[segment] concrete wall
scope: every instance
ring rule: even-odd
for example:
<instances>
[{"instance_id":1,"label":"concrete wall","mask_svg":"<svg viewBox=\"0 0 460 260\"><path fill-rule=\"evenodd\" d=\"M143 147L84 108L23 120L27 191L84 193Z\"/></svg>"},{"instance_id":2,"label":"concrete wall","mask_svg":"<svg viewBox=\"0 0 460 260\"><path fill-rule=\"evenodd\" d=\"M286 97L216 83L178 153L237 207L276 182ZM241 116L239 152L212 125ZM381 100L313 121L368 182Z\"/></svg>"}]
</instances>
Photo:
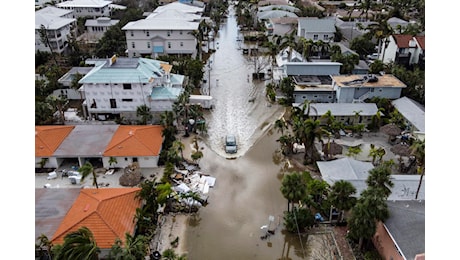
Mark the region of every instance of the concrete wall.
<instances>
[{"instance_id":1,"label":"concrete wall","mask_svg":"<svg viewBox=\"0 0 460 260\"><path fill-rule=\"evenodd\" d=\"M124 168L132 164L135 160L134 158L136 158L140 168L154 168L158 167L158 164L159 156L150 156L142 157L144 156L141 156L137 157L115 157L118 163L110 165L109 163L110 157L103 157L102 159L104 168Z\"/></svg>"},{"instance_id":2,"label":"concrete wall","mask_svg":"<svg viewBox=\"0 0 460 260\"><path fill-rule=\"evenodd\" d=\"M384 226L380 221L377 225L377 228L376 233L372 239L374 245L383 259L404 260L406 259L399 253L399 252L396 245L394 243Z\"/></svg>"}]
</instances>

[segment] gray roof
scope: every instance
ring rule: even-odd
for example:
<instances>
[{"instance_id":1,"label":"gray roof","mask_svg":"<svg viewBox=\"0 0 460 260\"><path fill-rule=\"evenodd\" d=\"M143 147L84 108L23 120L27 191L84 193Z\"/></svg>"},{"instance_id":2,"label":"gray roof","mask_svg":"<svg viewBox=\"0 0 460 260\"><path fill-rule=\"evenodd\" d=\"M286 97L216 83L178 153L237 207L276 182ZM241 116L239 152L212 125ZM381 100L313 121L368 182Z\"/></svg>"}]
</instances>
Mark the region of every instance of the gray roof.
<instances>
[{"instance_id":1,"label":"gray roof","mask_svg":"<svg viewBox=\"0 0 460 260\"><path fill-rule=\"evenodd\" d=\"M61 223L61 222L80 193L80 189L71 189L57 188L53 189L41 188L35 188L35 239L42 234L46 235L50 240Z\"/></svg>"},{"instance_id":2,"label":"gray roof","mask_svg":"<svg viewBox=\"0 0 460 260\"><path fill-rule=\"evenodd\" d=\"M336 32L335 25L335 19L325 18L321 19L308 17L308 18L303 17L298 19L298 21L300 28L305 29L306 32L311 33L316 32L323 33L332 32Z\"/></svg>"},{"instance_id":3,"label":"gray roof","mask_svg":"<svg viewBox=\"0 0 460 260\"><path fill-rule=\"evenodd\" d=\"M261 12L269 11L274 10L282 10L292 12L298 12L301 10L293 6L285 5L267 5L269 6L264 6L258 7L258 11Z\"/></svg>"},{"instance_id":4,"label":"gray roof","mask_svg":"<svg viewBox=\"0 0 460 260\"><path fill-rule=\"evenodd\" d=\"M73 10L70 10L59 8L52 6L48 6L46 7L36 11L35 13L38 14L53 15L51 16L61 17L69 14L73 12Z\"/></svg>"},{"instance_id":5,"label":"gray roof","mask_svg":"<svg viewBox=\"0 0 460 260\"><path fill-rule=\"evenodd\" d=\"M101 0L70 0L72 1L67 1L56 4L57 7L85 7L98 8L107 6L113 3L111 2L113 1Z\"/></svg>"},{"instance_id":6,"label":"gray roof","mask_svg":"<svg viewBox=\"0 0 460 260\"><path fill-rule=\"evenodd\" d=\"M411 99L405 96L403 97L392 101L393 106L414 126L421 132L425 133L425 109L422 105Z\"/></svg>"},{"instance_id":7,"label":"gray roof","mask_svg":"<svg viewBox=\"0 0 460 260\"><path fill-rule=\"evenodd\" d=\"M56 150L54 154L55 157L61 157L59 158L69 157L74 158L78 156L98 157L102 158L105 150L119 126L120 125L76 125L75 127Z\"/></svg>"},{"instance_id":8,"label":"gray roof","mask_svg":"<svg viewBox=\"0 0 460 260\"><path fill-rule=\"evenodd\" d=\"M106 26L108 27L116 24L121 20L113 20L108 17L100 17L96 19L90 19L86 20L85 25L86 26Z\"/></svg>"},{"instance_id":9,"label":"gray roof","mask_svg":"<svg viewBox=\"0 0 460 260\"><path fill-rule=\"evenodd\" d=\"M269 11L259 12L257 14L257 18L260 20L268 19L272 18L285 17L298 17L296 14L288 11L280 10L273 10Z\"/></svg>"},{"instance_id":10,"label":"gray roof","mask_svg":"<svg viewBox=\"0 0 460 260\"><path fill-rule=\"evenodd\" d=\"M315 115L320 116L325 115L329 109L333 116L354 116L359 110L361 116L371 116L375 115L378 111L378 109L375 103L314 103L310 105L310 115L315 116Z\"/></svg>"},{"instance_id":11,"label":"gray roof","mask_svg":"<svg viewBox=\"0 0 460 260\"><path fill-rule=\"evenodd\" d=\"M390 217L384 223L393 238L400 249L406 260L407 259L415 259L415 256L425 252L425 201L413 201L388 201L387 203L390 213Z\"/></svg>"},{"instance_id":12,"label":"gray roof","mask_svg":"<svg viewBox=\"0 0 460 260\"><path fill-rule=\"evenodd\" d=\"M70 70L60 78L57 81L65 86L69 86L70 88L73 79L74 79L77 73L83 75L83 76L90 72L93 68L94 67L74 67Z\"/></svg>"},{"instance_id":13,"label":"gray roof","mask_svg":"<svg viewBox=\"0 0 460 260\"><path fill-rule=\"evenodd\" d=\"M75 19L67 18L63 18L53 15L36 13L35 16L35 29L40 29L42 24L47 30L56 30L64 27L76 21Z\"/></svg>"},{"instance_id":14,"label":"gray roof","mask_svg":"<svg viewBox=\"0 0 460 260\"><path fill-rule=\"evenodd\" d=\"M330 161L318 161L317 165L324 181L326 181L329 185L333 185L336 181L343 180L349 181L356 189L359 196L367 187L366 180L369 174L369 171L375 167L369 162L364 162L346 157ZM391 180L394 184L391 190L392 192L388 198L388 200L406 201L415 199L415 195L420 179L420 175L391 175ZM425 179L423 179L418 198L424 201L425 197Z\"/></svg>"},{"instance_id":15,"label":"gray roof","mask_svg":"<svg viewBox=\"0 0 460 260\"><path fill-rule=\"evenodd\" d=\"M121 30L194 30L198 29L200 16L172 9L162 11L161 13L152 13L145 19L130 22L125 25Z\"/></svg>"}]
</instances>

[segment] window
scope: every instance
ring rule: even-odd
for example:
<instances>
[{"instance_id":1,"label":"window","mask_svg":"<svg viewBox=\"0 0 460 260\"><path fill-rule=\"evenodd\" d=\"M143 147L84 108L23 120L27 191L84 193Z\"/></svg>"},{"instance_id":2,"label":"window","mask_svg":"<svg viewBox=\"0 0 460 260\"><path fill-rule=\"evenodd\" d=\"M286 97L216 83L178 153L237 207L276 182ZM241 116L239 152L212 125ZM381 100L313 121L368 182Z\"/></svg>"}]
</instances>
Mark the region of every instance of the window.
<instances>
[{"instance_id":1,"label":"window","mask_svg":"<svg viewBox=\"0 0 460 260\"><path fill-rule=\"evenodd\" d=\"M318 35L314 34L316 35L313 35L313 40L318 40Z\"/></svg>"},{"instance_id":2,"label":"window","mask_svg":"<svg viewBox=\"0 0 460 260\"><path fill-rule=\"evenodd\" d=\"M130 31L131 35L132 38L134 35L133 31Z\"/></svg>"},{"instance_id":3,"label":"window","mask_svg":"<svg viewBox=\"0 0 460 260\"><path fill-rule=\"evenodd\" d=\"M132 99L122 99L123 102L131 102L134 100Z\"/></svg>"},{"instance_id":4,"label":"window","mask_svg":"<svg viewBox=\"0 0 460 260\"><path fill-rule=\"evenodd\" d=\"M329 40L329 36L327 35L323 35L323 40Z\"/></svg>"},{"instance_id":5,"label":"window","mask_svg":"<svg viewBox=\"0 0 460 260\"><path fill-rule=\"evenodd\" d=\"M171 42L168 42L168 48L171 48Z\"/></svg>"},{"instance_id":6,"label":"window","mask_svg":"<svg viewBox=\"0 0 460 260\"><path fill-rule=\"evenodd\" d=\"M171 31L168 31L167 34L167 36L170 36L171 35Z\"/></svg>"},{"instance_id":7,"label":"window","mask_svg":"<svg viewBox=\"0 0 460 260\"><path fill-rule=\"evenodd\" d=\"M147 48L150 49L151 47L151 43L149 42L147 42Z\"/></svg>"},{"instance_id":8,"label":"window","mask_svg":"<svg viewBox=\"0 0 460 260\"><path fill-rule=\"evenodd\" d=\"M131 89L132 89L132 88L131 84L125 84L127 83L123 84L123 88L124 90Z\"/></svg>"},{"instance_id":9,"label":"window","mask_svg":"<svg viewBox=\"0 0 460 260\"><path fill-rule=\"evenodd\" d=\"M149 31L147 31L146 34L146 36L150 36L149 33Z\"/></svg>"},{"instance_id":10,"label":"window","mask_svg":"<svg viewBox=\"0 0 460 260\"><path fill-rule=\"evenodd\" d=\"M180 42L180 46L183 47L183 42Z\"/></svg>"},{"instance_id":11,"label":"window","mask_svg":"<svg viewBox=\"0 0 460 260\"><path fill-rule=\"evenodd\" d=\"M184 34L182 33L184 32L180 31L180 35Z\"/></svg>"},{"instance_id":12,"label":"window","mask_svg":"<svg viewBox=\"0 0 460 260\"><path fill-rule=\"evenodd\" d=\"M117 107L116 103L116 99L110 99L110 107L112 108L116 108Z\"/></svg>"}]
</instances>

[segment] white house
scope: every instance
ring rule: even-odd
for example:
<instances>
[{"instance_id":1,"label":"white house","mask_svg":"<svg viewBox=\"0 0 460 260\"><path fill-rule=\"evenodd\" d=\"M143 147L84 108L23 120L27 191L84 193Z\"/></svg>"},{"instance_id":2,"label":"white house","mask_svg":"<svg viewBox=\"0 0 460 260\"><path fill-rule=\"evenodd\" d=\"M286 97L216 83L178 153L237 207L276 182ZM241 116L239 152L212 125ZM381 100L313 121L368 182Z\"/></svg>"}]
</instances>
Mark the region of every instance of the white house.
<instances>
[{"instance_id":1,"label":"white house","mask_svg":"<svg viewBox=\"0 0 460 260\"><path fill-rule=\"evenodd\" d=\"M404 118L407 126L410 131L415 135L416 135L418 139L424 139L425 133L425 107L417 102L405 96L400 98L392 101L392 104Z\"/></svg>"},{"instance_id":2,"label":"white house","mask_svg":"<svg viewBox=\"0 0 460 260\"><path fill-rule=\"evenodd\" d=\"M73 13L74 17L72 18L87 17L91 17L95 18L103 16L107 17L110 16L110 10L111 12L110 6L112 3L112 1L104 0L69 0L71 1L66 1L56 4L57 7L68 10L74 10L75 12Z\"/></svg>"},{"instance_id":3,"label":"white house","mask_svg":"<svg viewBox=\"0 0 460 260\"><path fill-rule=\"evenodd\" d=\"M425 54L425 35L417 36L398 34L394 34L387 38L387 46L382 48L381 52L379 56L383 61L384 63L388 63L393 62L404 65L420 64L420 65L424 66Z\"/></svg>"},{"instance_id":4,"label":"white house","mask_svg":"<svg viewBox=\"0 0 460 260\"><path fill-rule=\"evenodd\" d=\"M115 25L120 21L118 20L112 20L111 18L107 17L99 17L96 19L87 19L85 23L86 30L86 34L85 39L88 41L92 42L96 42L101 39L104 34L111 26Z\"/></svg>"},{"instance_id":5,"label":"white house","mask_svg":"<svg viewBox=\"0 0 460 260\"><path fill-rule=\"evenodd\" d=\"M184 76L171 73L172 66L166 62L151 59L141 58L117 58L115 55L113 58L93 61L87 61L87 63L94 63L95 67L78 82L83 85L79 90L84 92L86 112L88 117L102 119L102 120L113 117L136 118L136 111L138 106L145 105L149 107L152 112L172 111L172 105L177 98L183 91Z\"/></svg>"},{"instance_id":6,"label":"white house","mask_svg":"<svg viewBox=\"0 0 460 260\"><path fill-rule=\"evenodd\" d=\"M161 55L178 54L183 54L192 56L196 56L197 40L193 33L194 31L198 30L199 24L202 19L203 8L176 2L167 5L158 7L154 12L144 19L130 22L121 29L126 32L127 50L128 57L137 57L147 55L155 58Z\"/></svg>"},{"instance_id":7,"label":"white house","mask_svg":"<svg viewBox=\"0 0 460 260\"><path fill-rule=\"evenodd\" d=\"M283 35L291 33L293 30L297 28L298 18L296 17L278 17L274 18L269 18L265 23L265 24L267 31L267 35Z\"/></svg>"},{"instance_id":8,"label":"white house","mask_svg":"<svg viewBox=\"0 0 460 260\"><path fill-rule=\"evenodd\" d=\"M375 97L386 98L391 100L396 99L401 97L402 89L406 87L404 83L394 76L390 74L386 74L382 75L340 75L332 76L332 82L333 88L336 92L336 103L355 103L364 102L365 99Z\"/></svg>"},{"instance_id":9,"label":"white house","mask_svg":"<svg viewBox=\"0 0 460 260\"><path fill-rule=\"evenodd\" d=\"M330 111L332 116L339 122L350 125L359 124L369 125L372 121L372 117L378 113L379 113L376 103L310 103L309 117L315 120L320 120L321 124L326 124L327 119L321 117L329 111Z\"/></svg>"},{"instance_id":10,"label":"white house","mask_svg":"<svg viewBox=\"0 0 460 260\"><path fill-rule=\"evenodd\" d=\"M43 52L50 52L50 45L54 53L63 53L66 48L68 40L73 31L76 26L76 19L70 18L74 15L72 10L65 10L58 8L50 6L39 10L35 12L35 50ZM46 30L47 40L48 38L48 44L45 40L43 41L39 31L43 28Z\"/></svg>"},{"instance_id":11,"label":"white house","mask_svg":"<svg viewBox=\"0 0 460 260\"><path fill-rule=\"evenodd\" d=\"M299 37L303 37L308 40L309 39L316 41L321 40L325 42L330 42L334 39L334 35L336 31L335 25L336 19L326 18L321 19L314 17L303 17L298 19L298 23L297 36Z\"/></svg>"}]
</instances>

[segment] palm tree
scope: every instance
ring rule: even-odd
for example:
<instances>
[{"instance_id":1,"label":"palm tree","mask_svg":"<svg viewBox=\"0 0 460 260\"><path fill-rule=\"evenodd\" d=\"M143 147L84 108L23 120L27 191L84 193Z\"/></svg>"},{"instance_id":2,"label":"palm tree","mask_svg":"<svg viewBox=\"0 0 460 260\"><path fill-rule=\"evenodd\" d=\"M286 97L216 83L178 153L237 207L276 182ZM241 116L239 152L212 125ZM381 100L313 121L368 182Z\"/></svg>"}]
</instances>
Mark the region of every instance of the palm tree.
<instances>
[{"instance_id":1,"label":"palm tree","mask_svg":"<svg viewBox=\"0 0 460 260\"><path fill-rule=\"evenodd\" d=\"M353 196L357 191L355 187L348 181L344 180L339 180L332 185L330 195L329 193L329 198L333 206L334 206L341 211L340 216L340 221L343 222L344 212L350 210L356 203L356 197Z\"/></svg>"},{"instance_id":2,"label":"palm tree","mask_svg":"<svg viewBox=\"0 0 460 260\"><path fill-rule=\"evenodd\" d=\"M110 157L108 162L111 167L113 164L117 164L118 162L116 158L114 157Z\"/></svg>"},{"instance_id":3,"label":"palm tree","mask_svg":"<svg viewBox=\"0 0 460 260\"><path fill-rule=\"evenodd\" d=\"M157 185L156 189L158 194L157 201L159 205L164 205L167 201L168 197L169 198L173 191L171 184L168 182L166 183L164 183Z\"/></svg>"},{"instance_id":4,"label":"palm tree","mask_svg":"<svg viewBox=\"0 0 460 260\"><path fill-rule=\"evenodd\" d=\"M143 125L147 125L147 122L153 118L153 116L150 111L150 108L146 105L145 104L137 107L136 111L136 115L141 118L141 124Z\"/></svg>"},{"instance_id":5,"label":"palm tree","mask_svg":"<svg viewBox=\"0 0 460 260\"><path fill-rule=\"evenodd\" d=\"M184 144L179 140L176 140L173 142L172 149L175 150L176 154L179 153L180 153L182 160L184 160L184 157L183 152L185 148Z\"/></svg>"},{"instance_id":6,"label":"palm tree","mask_svg":"<svg viewBox=\"0 0 460 260\"><path fill-rule=\"evenodd\" d=\"M420 174L420 179L417 190L415 199L418 199L418 196L421 186L425 172L425 140L421 140L417 139L410 147L413 155L415 156L417 163L417 173Z\"/></svg>"},{"instance_id":7,"label":"palm tree","mask_svg":"<svg viewBox=\"0 0 460 260\"><path fill-rule=\"evenodd\" d=\"M57 62L55 53L52 47L51 46L48 35L46 27L42 24L41 23L39 31L39 35L41 42L45 44L50 49L51 55L52 56L56 66L58 66L58 62Z\"/></svg>"},{"instance_id":8,"label":"palm tree","mask_svg":"<svg viewBox=\"0 0 460 260\"><path fill-rule=\"evenodd\" d=\"M355 157L362 152L362 149L359 144L358 146L353 147L349 147L347 151L346 155L351 157Z\"/></svg>"},{"instance_id":9,"label":"palm tree","mask_svg":"<svg viewBox=\"0 0 460 260\"><path fill-rule=\"evenodd\" d=\"M370 144L369 158L370 157L372 157L372 164L375 166L380 164L384 155L386 154L385 149L382 147L377 147L373 144ZM378 157L378 161L377 159Z\"/></svg>"},{"instance_id":10,"label":"palm tree","mask_svg":"<svg viewBox=\"0 0 460 260\"><path fill-rule=\"evenodd\" d=\"M112 256L116 260L131 260L144 259L147 252L147 245L148 239L142 235L132 236L128 233L125 233L125 242L123 246L121 241L118 237L115 241L115 243L112 247L109 253L109 258L112 259Z\"/></svg>"},{"instance_id":11,"label":"palm tree","mask_svg":"<svg viewBox=\"0 0 460 260\"><path fill-rule=\"evenodd\" d=\"M63 260L74 259L89 260L98 259L98 254L100 253L100 249L97 245L92 232L87 227L83 226L76 231L70 232L64 237L64 241L62 245L56 255L55 260Z\"/></svg>"},{"instance_id":12,"label":"palm tree","mask_svg":"<svg viewBox=\"0 0 460 260\"><path fill-rule=\"evenodd\" d=\"M317 138L321 143L323 135L328 134L320 125L320 120L307 119L303 121L296 119L294 122L293 130L296 137L299 140L304 144L305 148L305 153L304 158L308 164L320 160L320 155L316 148L315 141Z\"/></svg>"},{"instance_id":13,"label":"palm tree","mask_svg":"<svg viewBox=\"0 0 460 260\"><path fill-rule=\"evenodd\" d=\"M296 138L293 136L289 134L287 135L283 135L279 137L276 141L280 143L283 154L289 155L290 154L294 152L294 145Z\"/></svg>"},{"instance_id":14,"label":"palm tree","mask_svg":"<svg viewBox=\"0 0 460 260\"><path fill-rule=\"evenodd\" d=\"M364 204L362 200L358 200L357 204L352 208L351 215L348 221L348 225L349 231L348 236L353 239L359 239L358 249L362 250L363 240L365 239L369 239L373 237L375 233L376 229L376 222L369 210Z\"/></svg>"},{"instance_id":15,"label":"palm tree","mask_svg":"<svg viewBox=\"0 0 460 260\"><path fill-rule=\"evenodd\" d=\"M307 172L301 173L297 172L293 172L284 176L282 180L282 185L280 189L283 195L288 201L288 213L290 210L290 204L298 203L300 201L307 195L307 179L305 175L309 173Z\"/></svg>"},{"instance_id":16,"label":"palm tree","mask_svg":"<svg viewBox=\"0 0 460 260\"><path fill-rule=\"evenodd\" d=\"M288 127L286 121L285 122L284 118L281 118L276 120L274 126L277 130L279 132L283 135L284 134L284 130L288 129Z\"/></svg>"},{"instance_id":17,"label":"palm tree","mask_svg":"<svg viewBox=\"0 0 460 260\"><path fill-rule=\"evenodd\" d=\"M83 182L86 177L90 174L92 174L93 178L93 185L94 187L95 185L98 190L97 175L93 166L90 162L86 162L83 166L78 169L82 176L81 181Z\"/></svg>"},{"instance_id":18,"label":"palm tree","mask_svg":"<svg viewBox=\"0 0 460 260\"><path fill-rule=\"evenodd\" d=\"M378 189L382 189L384 195L387 197L391 194L391 189L394 185L394 184L391 180L391 168L390 163L384 163L370 170L369 173L368 177L366 180L366 184L370 187Z\"/></svg>"},{"instance_id":19,"label":"palm tree","mask_svg":"<svg viewBox=\"0 0 460 260\"><path fill-rule=\"evenodd\" d=\"M45 234L42 234L37 238L38 242L36 245L36 254L37 252L40 257L47 257L44 259L51 259L53 249L53 245L52 243Z\"/></svg>"}]
</instances>

